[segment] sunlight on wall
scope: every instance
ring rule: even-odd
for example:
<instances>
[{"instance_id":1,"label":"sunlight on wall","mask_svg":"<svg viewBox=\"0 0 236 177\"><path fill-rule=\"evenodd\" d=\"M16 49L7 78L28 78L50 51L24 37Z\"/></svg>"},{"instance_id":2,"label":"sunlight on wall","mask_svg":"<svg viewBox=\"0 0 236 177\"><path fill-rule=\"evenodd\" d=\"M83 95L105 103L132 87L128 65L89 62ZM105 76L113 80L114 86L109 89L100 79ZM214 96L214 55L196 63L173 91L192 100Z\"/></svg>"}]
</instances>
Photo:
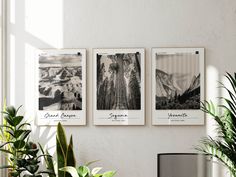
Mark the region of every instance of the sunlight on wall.
<instances>
[{"instance_id":1,"label":"sunlight on wall","mask_svg":"<svg viewBox=\"0 0 236 177\"><path fill-rule=\"evenodd\" d=\"M25 95L25 101L24 105L25 111L25 116L28 121L31 122L32 130L34 138L34 139L38 139L42 144L43 146L46 145L48 150L52 155L55 151L55 135L56 127L37 127L36 122L36 116L37 108L35 103L37 102L37 80L36 76L37 68L37 57L38 49L27 43L25 43Z\"/></svg>"},{"instance_id":2,"label":"sunlight on wall","mask_svg":"<svg viewBox=\"0 0 236 177\"><path fill-rule=\"evenodd\" d=\"M209 65L206 69L206 100L211 100L214 104L218 104L218 101L216 97L220 96L219 95L219 89L216 88L220 85L218 84L219 78L219 73L217 69L213 66ZM214 121L210 116L206 115L206 134L211 136L214 137L216 136L215 126L215 122ZM219 164L213 163L212 168L212 176L219 177L220 177L221 170L218 165Z\"/></svg>"},{"instance_id":3,"label":"sunlight on wall","mask_svg":"<svg viewBox=\"0 0 236 177\"><path fill-rule=\"evenodd\" d=\"M63 0L43 0L37 1L39 0L25 0L25 30L34 36L53 47L58 48L62 48L63 46Z\"/></svg>"},{"instance_id":4,"label":"sunlight on wall","mask_svg":"<svg viewBox=\"0 0 236 177\"><path fill-rule=\"evenodd\" d=\"M221 81L226 87L227 88L231 91L234 92L232 87L230 83L226 77L225 76L221 76ZM225 89L221 89L221 96L226 97L229 99L231 99L228 93Z\"/></svg>"},{"instance_id":5,"label":"sunlight on wall","mask_svg":"<svg viewBox=\"0 0 236 177\"><path fill-rule=\"evenodd\" d=\"M37 68L37 56L36 56L38 48L42 45L43 46L47 45L53 48L63 48L63 17L63 0L25 0L24 23L25 21L24 32L25 34L29 33L33 40L28 41L27 37L24 42L25 48L25 91L25 107L26 117L32 124L33 139L38 139L44 147L46 145L49 150L51 154L55 153L55 137L56 127L45 127L47 126L38 127L36 124L36 116L37 108L35 102L37 102L37 80L36 76Z\"/></svg>"},{"instance_id":6,"label":"sunlight on wall","mask_svg":"<svg viewBox=\"0 0 236 177\"><path fill-rule=\"evenodd\" d=\"M39 139L43 140L44 139L45 144L44 142L43 147L44 145L52 156L55 152L56 150L56 128L55 126L47 127L43 126L45 127L40 127L39 134Z\"/></svg>"},{"instance_id":7,"label":"sunlight on wall","mask_svg":"<svg viewBox=\"0 0 236 177\"><path fill-rule=\"evenodd\" d=\"M10 65L9 72L10 70L9 76L10 74L10 80L9 78L10 82L9 93L10 103L11 105L15 105L15 90L16 92L15 83L15 73L16 75L15 70L15 44L16 46L15 41L15 35L14 37L11 33L10 38L10 46L9 50L11 51L10 54L10 62L9 67Z\"/></svg>"},{"instance_id":8,"label":"sunlight on wall","mask_svg":"<svg viewBox=\"0 0 236 177\"><path fill-rule=\"evenodd\" d=\"M35 83L34 84L35 76L35 69L34 64L35 62L34 57L35 59L36 48L26 43L25 46L25 102L24 104L27 118L30 116L34 115L34 110L35 108L33 103L35 103Z\"/></svg>"},{"instance_id":9,"label":"sunlight on wall","mask_svg":"<svg viewBox=\"0 0 236 177\"><path fill-rule=\"evenodd\" d=\"M219 95L219 89L216 88L220 85L218 84L219 78L219 74L217 69L213 66L209 65L206 69L206 87L206 100L211 100L213 103L218 104L218 101L216 97L220 96ZM214 129L215 129L214 124L215 124L213 120L207 114L206 116L206 133L211 136L215 136Z\"/></svg>"}]
</instances>

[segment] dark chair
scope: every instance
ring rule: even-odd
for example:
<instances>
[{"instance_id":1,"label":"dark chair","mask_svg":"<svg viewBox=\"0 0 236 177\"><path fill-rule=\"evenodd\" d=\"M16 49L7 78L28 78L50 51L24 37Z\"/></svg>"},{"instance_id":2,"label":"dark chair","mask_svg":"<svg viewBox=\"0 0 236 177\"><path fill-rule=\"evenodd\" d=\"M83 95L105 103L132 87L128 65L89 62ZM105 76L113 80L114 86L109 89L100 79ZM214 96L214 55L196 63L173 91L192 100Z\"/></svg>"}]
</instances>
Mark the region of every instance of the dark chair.
<instances>
[{"instance_id":1,"label":"dark chair","mask_svg":"<svg viewBox=\"0 0 236 177\"><path fill-rule=\"evenodd\" d=\"M162 153L157 155L157 177L210 177L211 175L211 159L208 157L204 155L196 153Z\"/></svg>"}]
</instances>

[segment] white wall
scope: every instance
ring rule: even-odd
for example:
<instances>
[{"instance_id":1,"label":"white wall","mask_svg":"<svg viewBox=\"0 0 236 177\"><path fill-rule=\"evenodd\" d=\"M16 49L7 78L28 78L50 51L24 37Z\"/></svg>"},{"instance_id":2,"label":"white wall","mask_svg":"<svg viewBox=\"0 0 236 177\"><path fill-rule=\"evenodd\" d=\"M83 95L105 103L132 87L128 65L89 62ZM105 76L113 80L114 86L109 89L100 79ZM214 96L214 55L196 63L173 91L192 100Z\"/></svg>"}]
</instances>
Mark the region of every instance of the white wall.
<instances>
[{"instance_id":1,"label":"white wall","mask_svg":"<svg viewBox=\"0 0 236 177\"><path fill-rule=\"evenodd\" d=\"M98 164L108 169L118 169L117 177L156 177L156 159L157 153L166 152L193 152L193 147L206 132L211 133L209 126L151 126L151 119L151 53L150 47L206 47L206 99L212 98L220 94L216 89L216 82L225 71L233 72L236 64L236 0L230 0L114 0L9 0L8 5L9 9L8 28L8 57L9 69L8 98L11 104L19 105L23 104L27 116L34 119L34 102L37 101L34 96L34 59L32 55L34 48L87 48L88 58L87 68L88 72L87 87L88 91L87 98L88 102L87 109L87 126L66 127L69 136L72 132L75 143L76 155L80 164L91 160L102 159ZM92 119L92 49L98 47L146 47L146 125L121 127L117 126L93 126ZM52 152L55 144L55 128L34 127L34 137L44 144L48 142Z\"/></svg>"}]
</instances>

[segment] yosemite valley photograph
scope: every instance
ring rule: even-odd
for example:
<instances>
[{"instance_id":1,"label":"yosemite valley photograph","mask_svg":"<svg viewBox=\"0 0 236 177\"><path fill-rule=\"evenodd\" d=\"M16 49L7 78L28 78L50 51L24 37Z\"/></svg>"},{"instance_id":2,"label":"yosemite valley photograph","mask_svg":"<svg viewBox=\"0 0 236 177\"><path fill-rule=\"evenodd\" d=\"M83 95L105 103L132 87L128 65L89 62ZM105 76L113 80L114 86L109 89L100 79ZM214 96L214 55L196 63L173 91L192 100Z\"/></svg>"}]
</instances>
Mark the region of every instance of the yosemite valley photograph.
<instances>
[{"instance_id":1,"label":"yosemite valley photograph","mask_svg":"<svg viewBox=\"0 0 236 177\"><path fill-rule=\"evenodd\" d=\"M200 109L200 80L199 61L199 57L198 53L193 54L189 53L180 53L176 54L156 54L156 97L156 110L177 109Z\"/></svg>"}]
</instances>

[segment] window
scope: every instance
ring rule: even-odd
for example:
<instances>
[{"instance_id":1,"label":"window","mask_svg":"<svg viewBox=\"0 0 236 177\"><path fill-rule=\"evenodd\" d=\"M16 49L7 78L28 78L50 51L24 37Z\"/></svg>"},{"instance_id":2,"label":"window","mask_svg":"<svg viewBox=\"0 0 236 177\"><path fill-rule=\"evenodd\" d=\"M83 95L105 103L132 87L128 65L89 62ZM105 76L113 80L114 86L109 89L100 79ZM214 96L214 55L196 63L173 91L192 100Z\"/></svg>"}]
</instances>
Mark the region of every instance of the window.
<instances>
[{"instance_id":1,"label":"window","mask_svg":"<svg viewBox=\"0 0 236 177\"><path fill-rule=\"evenodd\" d=\"M4 97L5 99L6 85L6 69L5 65L6 61L5 53L6 49L6 44L5 40L6 36L5 33L6 35L6 4L7 0L0 0L0 108L2 108ZM0 118L0 122L1 124L1 120Z\"/></svg>"},{"instance_id":2,"label":"window","mask_svg":"<svg viewBox=\"0 0 236 177\"><path fill-rule=\"evenodd\" d=\"M0 107L2 110L3 102L3 101L5 97L6 87L6 82L5 84L6 78L6 72L5 61L6 63L5 56L5 49L6 45L5 44L5 30L6 32L5 17L6 12L5 9L5 0L0 0ZM2 119L0 119L0 123L2 123Z\"/></svg>"},{"instance_id":3,"label":"window","mask_svg":"<svg viewBox=\"0 0 236 177\"><path fill-rule=\"evenodd\" d=\"M0 108L2 109L4 97L6 89L5 90L6 84L5 85L6 78L5 80L6 74L4 73L6 73L5 61L6 61L4 56L5 54L5 32L6 27L5 23L6 13L6 0L0 0ZM4 165L4 160L1 154L0 155L0 167L3 163ZM6 176L5 173L5 171L1 170L0 172L0 176ZM2 118L0 115L0 125L2 122Z\"/></svg>"}]
</instances>

